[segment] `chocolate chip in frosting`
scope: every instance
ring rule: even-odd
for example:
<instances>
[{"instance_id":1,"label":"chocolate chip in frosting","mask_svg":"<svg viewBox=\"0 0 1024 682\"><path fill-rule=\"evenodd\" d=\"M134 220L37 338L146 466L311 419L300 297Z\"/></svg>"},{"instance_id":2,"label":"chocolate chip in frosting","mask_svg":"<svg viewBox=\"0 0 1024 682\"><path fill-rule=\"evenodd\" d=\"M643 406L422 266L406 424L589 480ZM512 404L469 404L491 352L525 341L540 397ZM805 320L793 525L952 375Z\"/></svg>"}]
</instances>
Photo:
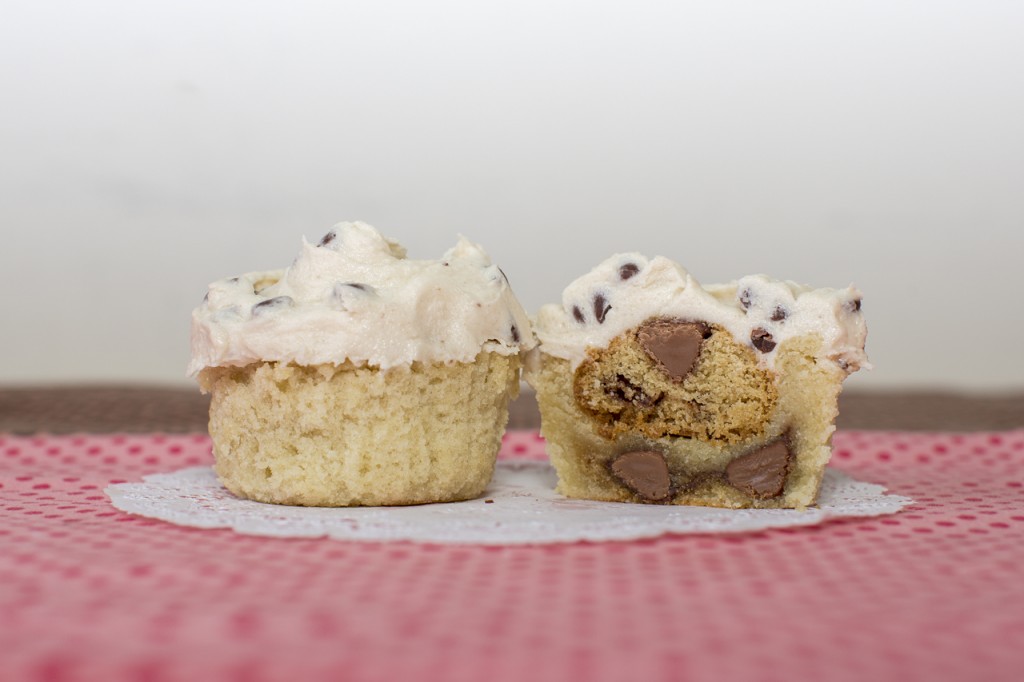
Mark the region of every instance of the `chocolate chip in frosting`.
<instances>
[{"instance_id":1,"label":"chocolate chip in frosting","mask_svg":"<svg viewBox=\"0 0 1024 682\"><path fill-rule=\"evenodd\" d=\"M583 313L579 306L574 305L572 309L573 316L576 321L581 324L585 323L585 318Z\"/></svg>"},{"instance_id":2,"label":"chocolate chip in frosting","mask_svg":"<svg viewBox=\"0 0 1024 682\"><path fill-rule=\"evenodd\" d=\"M294 303L293 299L288 296L278 296L260 302L252 306L251 313L254 318L276 309L284 307L291 307Z\"/></svg>"},{"instance_id":3,"label":"chocolate chip in frosting","mask_svg":"<svg viewBox=\"0 0 1024 682\"><path fill-rule=\"evenodd\" d=\"M637 330L637 340L647 355L675 382L680 382L692 371L701 350L704 339L710 336L710 329L707 324L700 322L659 318L647 322Z\"/></svg>"},{"instance_id":4,"label":"chocolate chip in frosting","mask_svg":"<svg viewBox=\"0 0 1024 682\"><path fill-rule=\"evenodd\" d=\"M849 312L857 312L861 311L862 303L861 299L852 299L845 304L845 306Z\"/></svg>"},{"instance_id":5,"label":"chocolate chip in frosting","mask_svg":"<svg viewBox=\"0 0 1024 682\"><path fill-rule=\"evenodd\" d=\"M665 500L671 493L671 482L668 467L664 457L660 452L643 450L622 453L611 462L611 472L625 486L645 500L655 502Z\"/></svg>"},{"instance_id":6,"label":"chocolate chip in frosting","mask_svg":"<svg viewBox=\"0 0 1024 682\"><path fill-rule=\"evenodd\" d=\"M776 306L773 310L770 319L777 322L785 320L788 316L787 310L781 306Z\"/></svg>"},{"instance_id":7,"label":"chocolate chip in frosting","mask_svg":"<svg viewBox=\"0 0 1024 682\"><path fill-rule=\"evenodd\" d=\"M329 244L334 241L337 235L335 231L331 230L322 238L318 244L318 247L323 247Z\"/></svg>"},{"instance_id":8,"label":"chocolate chip in frosting","mask_svg":"<svg viewBox=\"0 0 1024 682\"><path fill-rule=\"evenodd\" d=\"M363 301L376 294L376 289L370 285L356 282L338 282L334 286L331 296L331 304L336 308L345 311L350 311L352 304L358 301Z\"/></svg>"},{"instance_id":9,"label":"chocolate chip in frosting","mask_svg":"<svg viewBox=\"0 0 1024 682\"><path fill-rule=\"evenodd\" d=\"M769 443L758 449L735 458L727 467L726 475L730 484L751 496L764 499L778 496L782 493L790 464L791 454L787 441L784 437Z\"/></svg>"},{"instance_id":10,"label":"chocolate chip in frosting","mask_svg":"<svg viewBox=\"0 0 1024 682\"><path fill-rule=\"evenodd\" d=\"M516 324L512 323L510 330L511 338L514 343L519 343L521 339L520 333L518 329Z\"/></svg>"},{"instance_id":11,"label":"chocolate chip in frosting","mask_svg":"<svg viewBox=\"0 0 1024 682\"><path fill-rule=\"evenodd\" d=\"M595 294L593 301L593 309L595 318L599 324L603 324L606 316L611 307L608 303L603 294Z\"/></svg>"},{"instance_id":12,"label":"chocolate chip in frosting","mask_svg":"<svg viewBox=\"0 0 1024 682\"><path fill-rule=\"evenodd\" d=\"M639 267L634 263L630 262L623 265L619 268L619 273L620 279L624 281L629 279L639 273Z\"/></svg>"},{"instance_id":13,"label":"chocolate chip in frosting","mask_svg":"<svg viewBox=\"0 0 1024 682\"><path fill-rule=\"evenodd\" d=\"M365 293L375 293L375 288L369 285L361 283L351 282L344 282L346 283L341 283L337 286L346 287L359 290Z\"/></svg>"},{"instance_id":14,"label":"chocolate chip in frosting","mask_svg":"<svg viewBox=\"0 0 1024 682\"><path fill-rule=\"evenodd\" d=\"M755 328L751 333L751 343L756 349L763 353L771 352L777 345L773 339L772 334L762 328Z\"/></svg>"},{"instance_id":15,"label":"chocolate chip in frosting","mask_svg":"<svg viewBox=\"0 0 1024 682\"><path fill-rule=\"evenodd\" d=\"M742 290L739 294L738 299L742 307L746 310L750 308L752 304L752 294L751 289L747 288Z\"/></svg>"}]
</instances>

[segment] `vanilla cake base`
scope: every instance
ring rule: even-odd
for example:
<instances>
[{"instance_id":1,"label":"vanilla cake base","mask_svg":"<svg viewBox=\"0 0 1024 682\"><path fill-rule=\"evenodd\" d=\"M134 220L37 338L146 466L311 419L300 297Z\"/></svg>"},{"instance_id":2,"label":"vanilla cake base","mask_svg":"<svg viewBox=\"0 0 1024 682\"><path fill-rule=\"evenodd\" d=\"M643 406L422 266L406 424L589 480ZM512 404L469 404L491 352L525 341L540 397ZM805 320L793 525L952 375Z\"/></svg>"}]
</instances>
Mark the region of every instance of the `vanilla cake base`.
<instances>
[{"instance_id":1,"label":"vanilla cake base","mask_svg":"<svg viewBox=\"0 0 1024 682\"><path fill-rule=\"evenodd\" d=\"M773 369L759 367L753 348L736 342L727 332L713 325L685 323L676 326L696 337L691 346L700 350L683 362L682 376L673 378L662 363L645 350L645 327L629 330L603 349L593 349L575 370L569 361L540 352L526 376L537 392L548 453L559 475L558 492L570 497L611 501L700 505L734 508L802 508L814 503L830 453L838 396L845 373L832 361L822 358L821 339L815 335L789 338L778 346Z\"/></svg>"},{"instance_id":2,"label":"vanilla cake base","mask_svg":"<svg viewBox=\"0 0 1024 682\"><path fill-rule=\"evenodd\" d=\"M255 363L244 367L205 368L198 377L202 389L212 394L209 426L218 476L227 489L238 496L262 502L310 506L403 505L471 499L481 494L489 482L508 416L508 402L518 393L519 357L483 352L471 363L418 363L385 370L347 365L301 366L270 362Z\"/></svg>"}]
</instances>

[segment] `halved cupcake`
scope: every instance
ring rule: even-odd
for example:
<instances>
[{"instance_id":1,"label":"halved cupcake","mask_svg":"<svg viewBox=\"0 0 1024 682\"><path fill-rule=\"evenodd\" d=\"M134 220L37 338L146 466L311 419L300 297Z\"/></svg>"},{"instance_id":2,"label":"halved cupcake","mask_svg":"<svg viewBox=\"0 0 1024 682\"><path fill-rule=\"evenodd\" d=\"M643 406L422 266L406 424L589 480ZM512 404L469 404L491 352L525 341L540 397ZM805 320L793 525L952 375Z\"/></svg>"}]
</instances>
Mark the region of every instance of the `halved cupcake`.
<instances>
[{"instance_id":1,"label":"halved cupcake","mask_svg":"<svg viewBox=\"0 0 1024 682\"><path fill-rule=\"evenodd\" d=\"M558 490L567 496L600 500L763 508L798 508L814 504L828 459L841 384L848 374L867 364L860 293L854 289L814 289L757 275L724 285L703 287L677 263L660 257L649 260L638 253L615 255L565 289L561 303L542 307L535 326L540 344L531 354L525 377L537 391L548 452L559 476Z\"/></svg>"}]
</instances>

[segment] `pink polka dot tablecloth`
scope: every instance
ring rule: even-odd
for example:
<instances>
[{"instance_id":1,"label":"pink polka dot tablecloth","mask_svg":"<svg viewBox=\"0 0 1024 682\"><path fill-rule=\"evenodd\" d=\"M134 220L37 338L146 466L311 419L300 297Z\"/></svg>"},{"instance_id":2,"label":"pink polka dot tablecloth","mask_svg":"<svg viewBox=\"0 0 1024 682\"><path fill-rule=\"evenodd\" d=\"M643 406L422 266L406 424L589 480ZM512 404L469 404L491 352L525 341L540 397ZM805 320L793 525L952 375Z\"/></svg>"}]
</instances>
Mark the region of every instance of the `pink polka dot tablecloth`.
<instances>
[{"instance_id":1,"label":"pink polka dot tablecloth","mask_svg":"<svg viewBox=\"0 0 1024 682\"><path fill-rule=\"evenodd\" d=\"M834 465L859 479L879 483L917 502L899 515L745 534L668 536L644 541L503 547L264 538L176 526L119 512L101 491L109 484L212 461L207 436L0 437L0 680L59 682L70 680L616 680L1024 680L1024 431L979 434L837 433ZM543 443L534 433L512 432L506 438L501 457L544 459Z\"/></svg>"}]
</instances>

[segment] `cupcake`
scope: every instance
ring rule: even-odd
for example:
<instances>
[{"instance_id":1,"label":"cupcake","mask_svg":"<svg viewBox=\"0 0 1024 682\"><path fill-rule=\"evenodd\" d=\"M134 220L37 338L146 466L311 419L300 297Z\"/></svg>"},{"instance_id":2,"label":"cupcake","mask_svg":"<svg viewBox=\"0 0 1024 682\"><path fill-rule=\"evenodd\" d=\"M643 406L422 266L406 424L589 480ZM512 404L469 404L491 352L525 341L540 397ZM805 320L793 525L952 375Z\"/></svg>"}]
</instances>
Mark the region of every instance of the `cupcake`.
<instances>
[{"instance_id":1,"label":"cupcake","mask_svg":"<svg viewBox=\"0 0 1024 682\"><path fill-rule=\"evenodd\" d=\"M803 508L815 502L827 462L842 382L850 373L868 365L864 349L866 329L861 310L861 295L856 289L814 289L756 274L725 285L702 286L684 268L666 258L629 253L613 256L566 288L561 303L543 306L534 325L540 344L530 355L525 378L537 391L548 452L559 476L558 491L570 497L629 502L702 505L735 508Z\"/></svg>"},{"instance_id":2,"label":"cupcake","mask_svg":"<svg viewBox=\"0 0 1024 682\"><path fill-rule=\"evenodd\" d=\"M363 222L339 224L315 244L304 241L300 254L288 269L250 273L214 282L192 318L192 354L189 372L212 397L209 424L217 474L227 489L239 497L270 503L317 506L402 505L463 500L480 495L490 479L508 415L508 402L518 393L521 352L536 345L529 321L503 274L480 247L462 239L439 260L410 260L402 247Z\"/></svg>"}]
</instances>

